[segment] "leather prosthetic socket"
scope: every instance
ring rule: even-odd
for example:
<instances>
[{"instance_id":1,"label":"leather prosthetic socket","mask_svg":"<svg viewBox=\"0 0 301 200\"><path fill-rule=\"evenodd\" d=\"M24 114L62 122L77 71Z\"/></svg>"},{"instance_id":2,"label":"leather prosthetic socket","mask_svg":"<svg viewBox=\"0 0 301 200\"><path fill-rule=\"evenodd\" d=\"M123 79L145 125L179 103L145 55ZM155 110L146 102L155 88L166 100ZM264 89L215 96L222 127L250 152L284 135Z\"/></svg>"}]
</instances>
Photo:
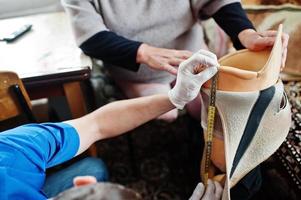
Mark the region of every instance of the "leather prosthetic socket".
<instances>
[{"instance_id":1,"label":"leather prosthetic socket","mask_svg":"<svg viewBox=\"0 0 301 200\"><path fill-rule=\"evenodd\" d=\"M281 70L282 44L281 38L282 32L282 27L280 24L277 37L272 50L266 50L259 52L252 52L248 50L241 50L228 55L220 59L219 76L217 86L215 105L217 109L215 120L211 158L212 162L210 168L209 178L220 177L219 174L224 174L223 181L224 186L223 199L230 199L230 188L234 187L243 177L274 153L284 141L289 130L291 119L290 107L285 93L284 88L279 76ZM207 125L207 111L210 93L210 80L203 85L201 94L202 98L202 119L201 124L206 133Z\"/></svg>"}]
</instances>

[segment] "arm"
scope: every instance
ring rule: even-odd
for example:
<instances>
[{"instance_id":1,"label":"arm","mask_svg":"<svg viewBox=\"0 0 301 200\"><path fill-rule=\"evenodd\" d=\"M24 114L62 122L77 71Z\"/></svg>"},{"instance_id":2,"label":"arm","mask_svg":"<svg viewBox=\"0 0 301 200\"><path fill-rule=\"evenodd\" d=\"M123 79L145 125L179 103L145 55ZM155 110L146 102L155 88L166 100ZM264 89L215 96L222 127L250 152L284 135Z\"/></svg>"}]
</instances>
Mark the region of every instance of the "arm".
<instances>
[{"instance_id":1,"label":"arm","mask_svg":"<svg viewBox=\"0 0 301 200\"><path fill-rule=\"evenodd\" d=\"M129 131L152 119L156 118L158 116L175 108L183 109L184 105L194 99L198 94L202 84L213 76L217 71L218 62L215 55L202 49L180 65L176 85L167 95L157 95L133 99L114 102L104 106L93 112L92 113L78 119L71 120L66 122L74 127L78 131L80 142L80 146L77 154L79 154L86 150L92 143L99 140L117 136ZM194 69L200 64L205 64L206 68L202 72L194 73Z\"/></svg>"},{"instance_id":2,"label":"arm","mask_svg":"<svg viewBox=\"0 0 301 200\"><path fill-rule=\"evenodd\" d=\"M238 49L246 48L253 51L260 51L272 47L276 39L277 31L269 31L257 32L250 21L247 17L240 3L233 3L225 6L218 10L213 16L214 19L218 24L230 37L232 41L235 48ZM284 67L286 59L287 53L287 47L289 38L288 34L284 33L282 36L283 44L282 67Z\"/></svg>"},{"instance_id":3,"label":"arm","mask_svg":"<svg viewBox=\"0 0 301 200\"><path fill-rule=\"evenodd\" d=\"M192 53L188 51L175 50L171 49L159 48L154 47L141 42L130 40L116 34L110 31L102 31L97 33L82 44L80 46L83 52L89 56L96 58L115 65L124 67L126 69L133 71L138 71L140 64L147 64L150 68L158 70L163 70L175 75L176 75L177 71L175 67L178 67L179 64L192 55Z\"/></svg>"},{"instance_id":4,"label":"arm","mask_svg":"<svg viewBox=\"0 0 301 200\"><path fill-rule=\"evenodd\" d=\"M139 65L136 61L137 50L141 44L140 42L129 40L110 31L108 27L105 24L102 16L100 11L97 7L92 0L60 0L67 14L69 15L70 19L77 45L81 48L84 53L94 58L100 59L111 64L120 65L129 70L138 71Z\"/></svg>"},{"instance_id":5,"label":"arm","mask_svg":"<svg viewBox=\"0 0 301 200\"><path fill-rule=\"evenodd\" d=\"M146 44L142 44L142 41L134 41L108 30L113 27L106 27L105 23L101 15L101 11L97 9L92 0L61 0L64 7L69 16L70 16L73 30L77 43L84 53L91 57L103 60L105 62L122 67L128 70L137 71L140 64L145 64L153 69L166 71L176 75L177 69L180 63L191 56L193 52L170 49L158 48Z\"/></svg>"},{"instance_id":6,"label":"arm","mask_svg":"<svg viewBox=\"0 0 301 200\"><path fill-rule=\"evenodd\" d=\"M129 131L153 119L162 114L171 110L175 107L170 101L167 95L155 95L153 96L143 97L134 99L126 100L119 101L108 104L93 112L83 117L78 119L72 120L65 122L72 125L78 131L80 138L81 144L78 153L82 152L86 149L93 143L98 140L104 139L117 136Z\"/></svg>"},{"instance_id":7,"label":"arm","mask_svg":"<svg viewBox=\"0 0 301 200\"><path fill-rule=\"evenodd\" d=\"M237 49L241 49L245 48L241 43L241 42L239 38L239 33L243 31L244 30L249 29L253 30L255 29L250 21L247 17L240 3L233 3L225 6L220 9L212 16L218 25L228 34L232 41L233 42L233 46Z\"/></svg>"}]
</instances>

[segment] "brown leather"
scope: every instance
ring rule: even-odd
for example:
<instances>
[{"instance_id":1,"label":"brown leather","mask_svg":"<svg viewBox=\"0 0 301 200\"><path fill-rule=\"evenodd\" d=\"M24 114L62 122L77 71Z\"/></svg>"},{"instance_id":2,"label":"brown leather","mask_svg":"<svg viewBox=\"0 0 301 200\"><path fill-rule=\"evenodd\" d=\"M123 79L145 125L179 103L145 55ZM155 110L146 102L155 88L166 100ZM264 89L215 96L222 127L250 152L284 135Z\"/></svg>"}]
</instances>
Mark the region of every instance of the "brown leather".
<instances>
[{"instance_id":1,"label":"brown leather","mask_svg":"<svg viewBox=\"0 0 301 200\"><path fill-rule=\"evenodd\" d=\"M219 61L220 65L219 69L218 90L227 91L236 91L240 92L255 91L265 89L275 84L279 78L280 70L281 72L282 46L282 42L281 38L282 32L282 25L280 25L278 29L278 33L272 50L266 50L257 52L253 52L248 50L240 50L222 57ZM209 81L204 84L204 87L209 88L211 84L211 81Z\"/></svg>"}]
</instances>

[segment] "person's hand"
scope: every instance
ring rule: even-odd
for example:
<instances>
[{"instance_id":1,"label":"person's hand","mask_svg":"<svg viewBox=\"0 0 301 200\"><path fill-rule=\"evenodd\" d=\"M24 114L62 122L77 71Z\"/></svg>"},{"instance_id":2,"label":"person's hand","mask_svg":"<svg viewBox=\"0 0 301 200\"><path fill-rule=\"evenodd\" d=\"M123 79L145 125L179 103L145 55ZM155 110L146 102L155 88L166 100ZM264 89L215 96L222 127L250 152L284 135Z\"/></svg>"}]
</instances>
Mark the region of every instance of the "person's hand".
<instances>
[{"instance_id":1,"label":"person's hand","mask_svg":"<svg viewBox=\"0 0 301 200\"><path fill-rule=\"evenodd\" d=\"M73 181L73 185L76 187L88 185L97 183L97 179L93 176L78 176L74 178Z\"/></svg>"},{"instance_id":2,"label":"person's hand","mask_svg":"<svg viewBox=\"0 0 301 200\"><path fill-rule=\"evenodd\" d=\"M216 55L208 51L204 50L200 50L188 59L182 62L179 67L176 83L174 87L169 91L168 95L170 100L178 109L182 109L186 104L196 98L200 90L201 86L213 76L218 71L217 67L219 66Z\"/></svg>"},{"instance_id":3,"label":"person's hand","mask_svg":"<svg viewBox=\"0 0 301 200\"><path fill-rule=\"evenodd\" d=\"M181 50L175 50L162 48L158 48L150 46L146 44L142 44L138 49L136 61L139 63L147 64L150 68L158 70L166 71L172 74L176 75L177 73L177 68L181 62L182 62L191 56L192 56L193 53L189 51Z\"/></svg>"},{"instance_id":4,"label":"person's hand","mask_svg":"<svg viewBox=\"0 0 301 200\"><path fill-rule=\"evenodd\" d=\"M218 182L214 181L208 180L207 188L204 187L203 183L199 183L196 187L192 195L189 200L220 200L222 195L223 188L222 187Z\"/></svg>"},{"instance_id":5,"label":"person's hand","mask_svg":"<svg viewBox=\"0 0 301 200\"><path fill-rule=\"evenodd\" d=\"M251 29L246 29L242 31L241 31L238 36L242 44L243 45L248 49L254 51L259 51L273 46L274 43L277 35L277 31L271 30L260 32L256 32L255 30ZM289 35L283 32L282 37L283 46L282 55L282 69L285 65L285 63L287 55L287 49L289 37Z\"/></svg>"}]
</instances>

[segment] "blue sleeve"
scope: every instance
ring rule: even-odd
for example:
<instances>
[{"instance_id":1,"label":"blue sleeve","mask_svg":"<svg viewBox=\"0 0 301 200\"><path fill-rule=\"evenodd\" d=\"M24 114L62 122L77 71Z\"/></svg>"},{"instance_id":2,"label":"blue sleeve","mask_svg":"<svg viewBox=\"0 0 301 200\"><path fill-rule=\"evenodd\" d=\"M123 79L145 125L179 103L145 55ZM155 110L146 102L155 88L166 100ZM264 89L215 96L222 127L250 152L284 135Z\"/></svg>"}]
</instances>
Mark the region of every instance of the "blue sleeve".
<instances>
[{"instance_id":1,"label":"blue sleeve","mask_svg":"<svg viewBox=\"0 0 301 200\"><path fill-rule=\"evenodd\" d=\"M45 170L47 168L57 165L66 161L74 157L78 150L79 146L79 137L77 131L71 126L67 124L63 123L45 123L43 124L31 124L25 125L6 131L2 132L0 135L0 143L5 144L14 148L21 152L37 166Z\"/></svg>"},{"instance_id":2,"label":"blue sleeve","mask_svg":"<svg viewBox=\"0 0 301 200\"><path fill-rule=\"evenodd\" d=\"M11 199L47 199L41 189L44 184L46 168L59 164L74 157L78 150L79 146L79 137L77 131L70 125L63 123L47 123L43 124L31 124L25 125L12 129L0 133L0 192L0 200Z\"/></svg>"}]
</instances>

